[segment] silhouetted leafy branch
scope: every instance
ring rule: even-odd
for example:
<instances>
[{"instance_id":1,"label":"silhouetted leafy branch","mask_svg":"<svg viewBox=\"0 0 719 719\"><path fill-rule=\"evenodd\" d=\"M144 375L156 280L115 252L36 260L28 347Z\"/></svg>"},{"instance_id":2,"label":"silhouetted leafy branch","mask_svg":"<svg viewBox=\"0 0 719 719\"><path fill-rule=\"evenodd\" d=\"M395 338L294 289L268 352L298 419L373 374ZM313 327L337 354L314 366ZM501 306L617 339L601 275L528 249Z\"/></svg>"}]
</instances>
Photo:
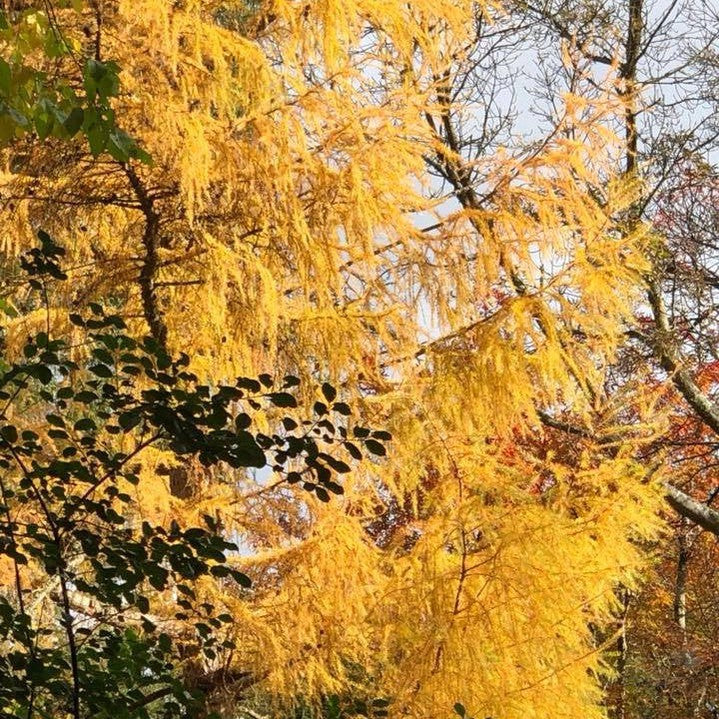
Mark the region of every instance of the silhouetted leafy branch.
<instances>
[{"instance_id":1,"label":"silhouetted leafy branch","mask_svg":"<svg viewBox=\"0 0 719 719\"><path fill-rule=\"evenodd\" d=\"M240 377L233 384L206 386L190 369L189 356L172 357L152 338L137 340L129 335L123 319L92 303L88 315L72 314L69 319L86 334L87 360L72 359L67 343L42 331L27 339L19 361L5 363L0 379L0 556L12 563L15 587L0 598L0 716L138 717L159 716L185 716L196 699L180 679L178 665L181 649L169 632L160 631L153 609L156 601L176 603L174 618L192 628L197 649L210 661L234 645L218 631L233 618L197 596L193 585L204 576L235 584L237 591L249 591L251 580L228 562L228 553L237 550L215 518L205 515L204 526L183 527L175 520L167 527L140 520L131 488L139 484L143 452L153 446L180 457L191 456L207 467L222 464L234 469L268 467L283 481L300 484L323 502L344 491L339 479L364 452L383 456L389 433L357 427L350 433L343 422L351 411L328 383L321 388L325 402L316 402L311 419L303 417L294 393L298 378ZM66 279L60 264L64 251L45 233L40 232L40 245L21 259L32 288L43 292L47 282ZM273 408L287 410L275 433L267 434L252 429L257 415ZM39 592L45 594L41 609L29 606Z\"/></svg>"}]
</instances>

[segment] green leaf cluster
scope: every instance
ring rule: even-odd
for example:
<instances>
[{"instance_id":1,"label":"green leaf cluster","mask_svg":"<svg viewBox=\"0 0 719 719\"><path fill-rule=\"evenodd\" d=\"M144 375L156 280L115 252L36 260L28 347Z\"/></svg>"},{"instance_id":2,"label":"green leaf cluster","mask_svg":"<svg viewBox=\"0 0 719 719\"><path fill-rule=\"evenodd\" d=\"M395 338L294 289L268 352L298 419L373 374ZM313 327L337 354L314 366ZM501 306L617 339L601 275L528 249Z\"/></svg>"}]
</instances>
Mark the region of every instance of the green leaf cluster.
<instances>
[{"instance_id":1,"label":"green leaf cluster","mask_svg":"<svg viewBox=\"0 0 719 719\"><path fill-rule=\"evenodd\" d=\"M224 465L232 469L270 467L282 482L299 483L323 502L344 491L338 477L349 471L351 459L363 456L358 444L374 454L383 454L387 433L355 427L352 442L348 428L336 419L348 416L344 407L333 402L337 390L325 384L321 391L330 405L316 403L312 418L303 418L294 393L298 378L240 377L232 384L210 387L199 382L186 355L172 357L156 340L131 338L121 317L93 303L86 315L72 314L69 320L83 331L90 358L82 363L73 359L65 341L41 332L27 339L20 360L6 362L0 374L0 557L7 557L15 568L16 586L0 603L0 716L143 717L189 717L202 696L188 690L179 667L188 653L214 660L233 651L230 614L200 597L194 588L201 577L215 578L228 592L252 592L252 580L233 565L231 558L238 548L214 517L204 516L204 526L159 525L139 519L131 488L139 483L144 450L155 445L178 458L194 456L205 466ZM46 233L38 232L39 246L22 256L21 264L32 291L67 278L60 264L65 251ZM29 609L31 594L25 580L29 571L51 589L43 615ZM273 407L296 412L286 414L272 435L253 430L256 414ZM182 640L159 627L157 607L175 604L174 620L187 628ZM34 406L33 419L10 413L10 409L25 402Z\"/></svg>"},{"instance_id":2,"label":"green leaf cluster","mask_svg":"<svg viewBox=\"0 0 719 719\"><path fill-rule=\"evenodd\" d=\"M32 132L41 142L49 138L69 139L79 135L85 137L92 156L98 156L106 152L117 161L124 162L134 159L150 163L150 157L131 137L118 126L112 104L120 92L120 68L115 62L80 56L65 37L54 16L32 7L23 11L0 12L0 42L4 50L0 58L0 147ZM45 67L48 61L63 61L64 72L49 72ZM83 3L74 1L75 10L80 10ZM30 60L39 56L45 63Z\"/></svg>"}]
</instances>

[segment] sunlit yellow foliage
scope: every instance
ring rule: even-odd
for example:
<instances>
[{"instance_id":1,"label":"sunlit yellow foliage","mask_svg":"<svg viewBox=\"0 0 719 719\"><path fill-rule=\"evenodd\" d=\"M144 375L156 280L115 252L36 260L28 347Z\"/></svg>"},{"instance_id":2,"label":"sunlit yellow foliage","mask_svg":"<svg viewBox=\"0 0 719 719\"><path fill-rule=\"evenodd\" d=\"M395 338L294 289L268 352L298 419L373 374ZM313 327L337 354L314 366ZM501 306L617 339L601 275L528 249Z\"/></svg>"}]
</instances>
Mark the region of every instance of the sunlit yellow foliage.
<instances>
[{"instance_id":1,"label":"sunlit yellow foliage","mask_svg":"<svg viewBox=\"0 0 719 719\"><path fill-rule=\"evenodd\" d=\"M139 487L142 510L155 517L214 510L242 545L236 560L256 581L249 599L224 592L240 645L233 661L257 677L254 699L279 706L371 685L393 700L391 714L426 718L447 715L457 701L478 717L600 717L596 676L605 669L588 627L610 619L617 584L634 582L642 563L635 540L655 533L657 494L621 441L611 456L585 441L566 453L541 451L524 440L540 430L535 409L615 412L602 387L642 270L643 235L618 231L635 189L615 175L618 141L607 128L621 107L611 99L611 87L592 99L567 95L556 133L521 158L508 152L480 160L489 196L478 208L462 207L434 197L423 157L439 149L428 116L438 115L437 78L461 60L477 7L461 0L333 0L250 4L204 0L104 2L97 49L92 15L63 14L68 34L124 69L117 118L154 158L151 166L99 160L49 142L8 151L2 180L4 252L11 259L33 242L33 230L42 226L68 248L70 281L54 301L72 308L95 298L115 302L143 333L150 310L163 319L171 349L190 352L197 372L216 380L243 373L291 371L311 382L330 378L364 415L394 432L389 457L369 464L348 479L345 495L324 506L294 487L266 487L267 477L200 477L203 491L183 504L169 496L158 457L148 458ZM10 345L45 313L24 314L6 327ZM143 268L152 275L143 289Z\"/></svg>"}]
</instances>

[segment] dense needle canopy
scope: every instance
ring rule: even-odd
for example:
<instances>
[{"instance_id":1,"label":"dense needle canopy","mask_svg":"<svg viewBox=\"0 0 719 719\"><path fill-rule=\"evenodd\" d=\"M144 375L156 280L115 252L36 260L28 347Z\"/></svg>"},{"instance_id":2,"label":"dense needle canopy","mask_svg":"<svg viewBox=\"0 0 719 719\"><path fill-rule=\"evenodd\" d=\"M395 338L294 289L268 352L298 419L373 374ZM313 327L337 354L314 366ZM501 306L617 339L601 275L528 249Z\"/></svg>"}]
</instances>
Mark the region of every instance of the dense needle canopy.
<instances>
[{"instance_id":1,"label":"dense needle canopy","mask_svg":"<svg viewBox=\"0 0 719 719\"><path fill-rule=\"evenodd\" d=\"M26 134L6 150L2 184L3 259L9 268L43 228L67 249L67 281L51 297L53 333L73 336L65 311L92 301L108 302L138 334L148 332L171 352L187 351L195 372L213 385L241 373L301 376L305 403L324 400L311 389L328 379L363 419L392 430L392 444L348 476L343 494L326 503L292 485L269 486L263 474L193 468L202 491L180 499L170 493L159 469L172 461L161 449L143 464L138 493L143 515L159 522L217 512L242 549L235 563L255 581L245 596L203 587L229 609L237 646L229 662L251 677L248 702L264 706L317 705L325 696L356 693L391 698L391 713L425 718L448 712L459 701L476 717L601 717L598 677L605 669L591 628L604 624L616 607L615 588L635 581L642 562L639 543L657 534L660 493L636 458L637 444L652 435L653 395L637 380L612 397L606 375L636 304L650 236L631 216L639 182L621 166L623 145L614 131L632 97L611 65L603 75L579 74L572 90L555 97L555 124L545 139L521 153L500 148L467 164L447 140L451 121L477 111L465 95L446 91L470 57L478 24L502 17L503 7L450 0L413 2L358 0L252 3L199 0L124 0L89 4L57 3L55 20L72 52L50 59L37 49L26 60L71 82L83 57L119 65L119 89L112 103L118 125L145 153L118 150L114 131L88 125L72 140ZM9 354L48 318L19 291L6 299L13 309L4 324ZM543 433L538 414L559 417L568 409L594 430L569 444ZM439 189L431 167L442 167L453 187ZM571 67L573 48L568 40L564 60Z\"/></svg>"}]
</instances>

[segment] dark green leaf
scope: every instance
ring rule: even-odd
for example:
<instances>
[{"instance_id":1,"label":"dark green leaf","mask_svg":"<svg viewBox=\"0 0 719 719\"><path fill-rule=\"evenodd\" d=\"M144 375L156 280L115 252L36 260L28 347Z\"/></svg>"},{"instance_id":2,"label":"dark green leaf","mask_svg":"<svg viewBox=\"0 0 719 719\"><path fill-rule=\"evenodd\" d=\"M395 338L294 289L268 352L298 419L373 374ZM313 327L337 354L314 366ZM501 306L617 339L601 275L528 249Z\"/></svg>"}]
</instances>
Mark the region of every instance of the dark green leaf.
<instances>
[{"instance_id":1,"label":"dark green leaf","mask_svg":"<svg viewBox=\"0 0 719 719\"><path fill-rule=\"evenodd\" d=\"M297 400L292 394L285 392L278 392L267 395L269 400L276 406L285 408L288 407L297 407Z\"/></svg>"},{"instance_id":2,"label":"dark green leaf","mask_svg":"<svg viewBox=\"0 0 719 719\"><path fill-rule=\"evenodd\" d=\"M74 423L74 429L77 431L81 431L85 432L94 430L96 427L95 422L90 418L83 418Z\"/></svg>"},{"instance_id":3,"label":"dark green leaf","mask_svg":"<svg viewBox=\"0 0 719 719\"><path fill-rule=\"evenodd\" d=\"M18 438L18 432L15 426L11 425L4 425L0 430L0 436L7 442L12 444L16 442Z\"/></svg>"},{"instance_id":4,"label":"dark green leaf","mask_svg":"<svg viewBox=\"0 0 719 719\"><path fill-rule=\"evenodd\" d=\"M84 119L84 110L80 107L74 107L71 111L63 124L66 131L70 136L74 136L82 127Z\"/></svg>"},{"instance_id":5,"label":"dark green leaf","mask_svg":"<svg viewBox=\"0 0 719 719\"><path fill-rule=\"evenodd\" d=\"M111 369L105 364L97 363L99 364L92 365L87 369L91 372L97 376L105 378L109 378L113 376Z\"/></svg>"},{"instance_id":6,"label":"dark green leaf","mask_svg":"<svg viewBox=\"0 0 719 719\"><path fill-rule=\"evenodd\" d=\"M377 441L373 439L368 439L365 441L365 445L368 451L373 454L379 456L386 456L386 449L384 445Z\"/></svg>"},{"instance_id":7,"label":"dark green leaf","mask_svg":"<svg viewBox=\"0 0 719 719\"><path fill-rule=\"evenodd\" d=\"M239 413L235 419L235 425L238 430L245 430L251 426L252 421L249 415L245 413Z\"/></svg>"},{"instance_id":8,"label":"dark green leaf","mask_svg":"<svg viewBox=\"0 0 719 719\"><path fill-rule=\"evenodd\" d=\"M336 390L331 384L324 382L321 388L323 396L324 396L328 403L332 403L335 399L337 394Z\"/></svg>"}]
</instances>

